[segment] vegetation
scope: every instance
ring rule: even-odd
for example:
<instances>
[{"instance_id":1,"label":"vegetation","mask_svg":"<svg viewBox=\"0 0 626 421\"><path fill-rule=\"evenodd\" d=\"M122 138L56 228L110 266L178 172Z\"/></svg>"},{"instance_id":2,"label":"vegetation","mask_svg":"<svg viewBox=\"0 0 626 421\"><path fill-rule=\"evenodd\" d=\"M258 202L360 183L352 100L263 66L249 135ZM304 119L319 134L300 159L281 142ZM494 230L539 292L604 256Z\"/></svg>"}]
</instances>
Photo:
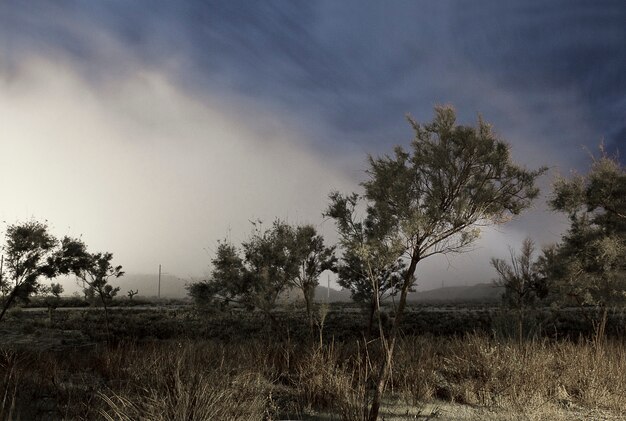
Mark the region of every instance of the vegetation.
<instances>
[{"instance_id":1,"label":"vegetation","mask_svg":"<svg viewBox=\"0 0 626 421\"><path fill-rule=\"evenodd\" d=\"M476 302L469 306L412 306L406 302L422 261L432 256L467 251L484 226L505 223L528 207L538 193L534 182L546 169L528 170L513 163L507 146L481 118L475 127L457 125L454 110L440 106L433 121L424 125L408 119L416 134L409 151L397 146L392 156L370 157L363 194L332 192L325 215L333 219L339 234L340 259L312 225L294 226L278 219L267 229L258 221L248 239L239 246L226 241L218 242L210 278L187 287L195 305L149 307L151 303L133 298L139 290L128 290L128 300L115 299L120 289L108 282L125 274L110 253L89 253L83 240L67 237L58 241L43 223L34 221L8 226L0 270L0 289L3 294L0 331L0 419L207 420L338 419L348 421L433 418L447 411L456 420L454 403L469 405L475 419L622 419L626 405L626 204L626 175L618 159L604 154L594 159L588 174L556 181L549 206L568 215L571 225L559 244L544 248L537 258L533 241L526 238L519 253L511 249L510 260L492 259L506 308ZM339 284L348 289L357 305L367 307L367 315L351 304L326 304L315 317L313 298L321 273L336 270ZM85 295L99 300L105 312L69 308L86 304L85 299L61 297L62 284L45 285L40 281L61 275L74 275L83 281ZM280 302L278 297L295 288L302 292L305 306ZM49 311L16 307L32 298ZM320 335L311 334L316 322Z\"/></svg>"},{"instance_id":2,"label":"vegetation","mask_svg":"<svg viewBox=\"0 0 626 421\"><path fill-rule=\"evenodd\" d=\"M277 321L272 313L281 293L283 293L298 275L298 263L293 253L290 252L293 242L291 226L277 219L269 229L263 230L260 222L254 224L255 229L250 239L242 244L242 250L228 242L218 242L216 257L212 260L213 270L209 281L192 284L189 288L190 295L198 302L212 305L236 303L250 309L259 309L274 325Z\"/></svg>"},{"instance_id":3,"label":"vegetation","mask_svg":"<svg viewBox=\"0 0 626 421\"><path fill-rule=\"evenodd\" d=\"M364 260L370 268L385 267L404 257L409 264L404 274L394 321L388 335L381 335L385 356L379 368L377 384L372 393L369 421L377 421L382 396L392 367L393 355L408 292L413 284L418 263L433 255L463 252L479 235L481 226L503 223L527 208L538 193L533 181L546 170L528 171L514 164L511 159L508 145L496 136L489 125L479 118L477 127L456 125L455 111L449 107L438 107L433 122L422 125L409 118L416 135L409 152L398 146L393 155L369 159L369 180L363 183L366 216L363 222L357 222L351 204L358 196L345 196L333 192L327 215L336 220L343 249L350 250ZM378 297L378 277L374 270L369 270L372 289ZM378 310L380 325L383 321Z\"/></svg>"},{"instance_id":4,"label":"vegetation","mask_svg":"<svg viewBox=\"0 0 626 421\"><path fill-rule=\"evenodd\" d=\"M514 251L510 248L510 263L502 259L492 258L491 263L499 276L495 281L496 284L505 288L505 292L503 296L503 300L506 305L514 309L518 315L518 322L517 326L519 342L522 343L523 337L523 329L526 311L536 305L539 300L546 297L548 291L547 286L546 279L540 272L539 266L533 256L535 248L531 239L527 238L523 241L521 253L517 256Z\"/></svg>"},{"instance_id":5,"label":"vegetation","mask_svg":"<svg viewBox=\"0 0 626 421\"><path fill-rule=\"evenodd\" d=\"M570 179L558 178L554 186L554 191L549 204L554 210L566 213L570 221L570 227L563 237L561 243L545 250L542 260L543 267L552 283L555 298L560 301L573 300L580 306L589 305L598 306L603 309L603 316L597 323L597 336L602 337L607 313L609 306L622 305L626 302L626 172L616 157L610 157L601 149L601 157L593 158L591 167L587 175L577 175Z\"/></svg>"},{"instance_id":6,"label":"vegetation","mask_svg":"<svg viewBox=\"0 0 626 421\"><path fill-rule=\"evenodd\" d=\"M34 221L29 221L24 223L11 225L6 229L6 244L4 250L6 254L6 270L9 276L1 278L4 297L0 320L2 320L7 310L13 305L16 300L27 301L31 295L37 293L40 287L39 278L44 277L50 278L55 276L57 272L53 257L58 242L48 231L47 224Z\"/></svg>"},{"instance_id":7,"label":"vegetation","mask_svg":"<svg viewBox=\"0 0 626 421\"><path fill-rule=\"evenodd\" d=\"M242 244L241 250L231 243L224 241L218 243L216 256L212 261L213 271L209 280L189 285L189 292L196 302L204 307L215 305L236 303L250 309L258 309L275 325L277 321L273 314L278 298L289 289L295 287L302 291L311 329L313 324L312 309L315 288L318 284L320 275L323 271L335 269L334 247L325 247L323 239L311 225L294 227L277 219L269 229L263 231L261 222L254 223L254 230L249 240Z\"/></svg>"},{"instance_id":8,"label":"vegetation","mask_svg":"<svg viewBox=\"0 0 626 421\"><path fill-rule=\"evenodd\" d=\"M16 341L2 343L0 389L7 397L2 407L4 419L213 419L236 420L307 419L362 420L368 388L375 386L375 374L369 366L383 357L382 348L363 349L358 333L367 323L363 314L334 305L327 316L327 341L321 345L307 334L288 336L269 335L263 314L251 312L207 318L190 310L112 310L112 342L102 347L105 320L103 312L81 311L57 313L52 327L45 322L46 313L10 313L4 326L11 331L39 332L30 342ZM538 339L525 341L521 347L514 338L491 336L492 324L479 333L470 333L472 313L428 313L421 309L417 314L408 313L402 328L408 334L398 341L393 374L389 381L390 392L382 402L381 415L390 421L439 415L433 419L456 419L454 404L470 404L474 419L620 419L626 400L626 349L621 335L607 339L599 353L590 341ZM306 332L308 323L305 311L280 313L289 323L291 332ZM425 320L431 334L413 332L410 324ZM465 333L444 335L444 319L449 326L464 326ZM623 318L610 325L625 325ZM46 337L52 342L46 349Z\"/></svg>"},{"instance_id":9,"label":"vegetation","mask_svg":"<svg viewBox=\"0 0 626 421\"><path fill-rule=\"evenodd\" d=\"M127 291L127 295L129 299L130 300L132 301L135 295L137 295L139 291L137 290L133 290L131 289Z\"/></svg>"},{"instance_id":10,"label":"vegetation","mask_svg":"<svg viewBox=\"0 0 626 421\"><path fill-rule=\"evenodd\" d=\"M324 240L322 236L317 234L315 227L311 225L296 226L293 235L293 244L290 248L298 265L298 272L291 284L302 291L310 326L312 329L313 323L313 304L315 289L319 284L319 278L322 272L329 270L334 271L337 259L334 255L335 247L328 247L324 245Z\"/></svg>"}]
</instances>

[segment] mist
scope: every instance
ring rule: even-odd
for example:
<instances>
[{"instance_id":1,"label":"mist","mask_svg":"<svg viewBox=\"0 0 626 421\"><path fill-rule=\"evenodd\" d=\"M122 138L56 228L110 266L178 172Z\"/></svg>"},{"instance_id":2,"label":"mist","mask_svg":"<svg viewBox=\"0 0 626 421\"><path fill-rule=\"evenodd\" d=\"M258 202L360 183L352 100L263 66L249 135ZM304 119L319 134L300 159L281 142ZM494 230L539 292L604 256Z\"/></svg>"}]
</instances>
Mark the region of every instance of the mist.
<instances>
[{"instance_id":1,"label":"mist","mask_svg":"<svg viewBox=\"0 0 626 421\"><path fill-rule=\"evenodd\" d=\"M269 224L276 218L316 225L329 244L338 241L333 224L321 217L330 191L359 192L368 156L389 153L396 144L408 146L413 135L403 116L409 114L422 123L431 120L435 104L454 104L461 124L474 124L481 114L511 146L513 159L531 169L547 164L552 170L539 181L543 194L530 211L508 225L486 230L470 254L430 259L418 271L418 289L490 281L494 274L488 263L490 256L504 257L528 235L540 246L558 241L566 225L563 216L551 213L545 204L555 175L585 170L590 154L603 140L609 151L624 150L624 47L623 4L611 1L591 6L558 2L540 11L532 1L508 5L486 1L481 8L465 9L452 2L424 3L402 2L387 6L324 2L299 7L283 1L252 5L235 2L227 4L154 2L121 8L116 3L87 6L80 3L6 2L0 5L0 117L3 131L0 158L1 219L5 225L32 218L48 221L54 235L81 236L91 251L111 251L128 274L156 274L160 263L171 276L185 280L207 277L216 241L226 238L238 244L247 238L254 220Z\"/></svg>"}]
</instances>

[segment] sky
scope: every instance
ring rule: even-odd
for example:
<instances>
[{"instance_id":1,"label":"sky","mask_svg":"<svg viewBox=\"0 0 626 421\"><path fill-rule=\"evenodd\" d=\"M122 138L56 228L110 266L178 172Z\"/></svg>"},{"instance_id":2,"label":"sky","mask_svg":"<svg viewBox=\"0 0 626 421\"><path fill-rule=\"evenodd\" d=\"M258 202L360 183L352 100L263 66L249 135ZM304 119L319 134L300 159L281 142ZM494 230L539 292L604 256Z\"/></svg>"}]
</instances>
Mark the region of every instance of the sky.
<instances>
[{"instance_id":1,"label":"sky","mask_svg":"<svg viewBox=\"0 0 626 421\"><path fill-rule=\"evenodd\" d=\"M199 279L207 275L217 240L227 238L239 244L252 231L250 221L263 220L268 226L274 218L316 225L331 244L337 237L332 222L322 219L330 191L360 191L368 154L389 153L395 145L409 145L413 135L405 115L427 123L437 104L453 104L461 124L474 124L481 114L510 145L514 160L530 168L548 165L551 171L539 181L544 193L528 213L506 226L486 230L472 253L427 261L418 273L419 288L490 281L495 276L488 263L491 256L507 257L509 246L518 247L528 235L540 246L558 241L566 225L564 217L547 211L545 201L555 176L585 170L601 141L609 151L626 151L626 2L616 1L534 0L468 2L458 1L262 1L31 1L5 0L0 3L0 214L3 226L28 219L47 220L53 234L80 236L92 251L110 251L129 274L156 274L160 263L166 271L183 279Z\"/></svg>"}]
</instances>

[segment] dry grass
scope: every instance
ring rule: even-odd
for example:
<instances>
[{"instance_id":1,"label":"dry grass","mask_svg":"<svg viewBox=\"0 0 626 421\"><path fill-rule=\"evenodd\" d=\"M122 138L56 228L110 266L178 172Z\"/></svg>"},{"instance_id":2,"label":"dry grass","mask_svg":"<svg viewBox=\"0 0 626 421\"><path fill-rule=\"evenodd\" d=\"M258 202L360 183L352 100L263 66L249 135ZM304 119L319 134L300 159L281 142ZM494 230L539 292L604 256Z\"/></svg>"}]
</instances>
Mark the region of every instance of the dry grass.
<instances>
[{"instance_id":1,"label":"dry grass","mask_svg":"<svg viewBox=\"0 0 626 421\"><path fill-rule=\"evenodd\" d=\"M531 415L542 411L547 407L583 408L622 411L626 406L626 347L622 341L608 341L599 348L590 343L540 341L528 342L521 347L513 342L498 342L482 336L471 335L461 340L413 338L406 341L400 349L394 372L393 384L396 391L413 403L435 399L493 408L506 408L522 414Z\"/></svg>"},{"instance_id":2,"label":"dry grass","mask_svg":"<svg viewBox=\"0 0 626 421\"><path fill-rule=\"evenodd\" d=\"M269 385L260 372L247 368L237 371L223 351L206 344L175 343L143 350L135 348L127 349L117 349L111 357L117 367L124 372L117 377L125 381L119 385L111 385L109 390L100 391L99 395L106 405L98 412L107 420L232 420L262 419L268 410Z\"/></svg>"},{"instance_id":3,"label":"dry grass","mask_svg":"<svg viewBox=\"0 0 626 421\"><path fill-rule=\"evenodd\" d=\"M104 347L60 353L36 353L9 351L0 354L0 390L4 395L0 419L206 420L272 420L283 414L308 414L322 411L345 421L362 420L377 354L375 342L367 350L357 341L319 345L317 340L307 343L276 342L269 339L235 343L212 341L173 341L123 345L110 349ZM478 335L461 338L409 337L399 344L386 402L405 405L407 414L427 402L448 402L468 405L499 414L501 419L566 419L573 414L594 411L609 411L617 417L626 405L626 347L623 341L610 340L597 347L590 343L563 341L534 341L523 345Z\"/></svg>"}]
</instances>

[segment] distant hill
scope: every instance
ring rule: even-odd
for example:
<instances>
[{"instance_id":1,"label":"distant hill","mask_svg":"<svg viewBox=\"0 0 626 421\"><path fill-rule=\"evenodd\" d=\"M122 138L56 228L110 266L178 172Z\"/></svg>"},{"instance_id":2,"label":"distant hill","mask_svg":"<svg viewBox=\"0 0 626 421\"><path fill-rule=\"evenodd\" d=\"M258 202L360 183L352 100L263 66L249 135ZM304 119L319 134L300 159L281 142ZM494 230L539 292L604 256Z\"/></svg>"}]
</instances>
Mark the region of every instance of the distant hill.
<instances>
[{"instance_id":1,"label":"distant hill","mask_svg":"<svg viewBox=\"0 0 626 421\"><path fill-rule=\"evenodd\" d=\"M324 302L347 302L351 301L351 294L349 290L341 289L343 290L337 290L332 288L328 288L323 286L317 286L315 294L315 301L323 303Z\"/></svg>"},{"instance_id":2,"label":"distant hill","mask_svg":"<svg viewBox=\"0 0 626 421\"><path fill-rule=\"evenodd\" d=\"M320 285L316 287L314 301L319 303L330 302L350 302L351 300L350 291L346 290L337 290L332 288L328 288ZM280 301L285 302L291 302L303 300L303 298L301 290L297 288L293 288L281 295Z\"/></svg>"},{"instance_id":3,"label":"distant hill","mask_svg":"<svg viewBox=\"0 0 626 421\"><path fill-rule=\"evenodd\" d=\"M407 301L415 303L498 302L503 292L502 288L489 283L482 283L470 286L453 286L409 293ZM113 286L121 286L120 296L125 296L128 289L139 290L138 297L156 297L158 288L158 275L136 274L127 274L122 277L112 281ZM161 275L161 298L184 298L188 296L185 285L191 281L168 275ZM315 302L351 302L350 290L339 290L319 285L316 289ZM294 289L282 295L281 300L289 302L303 299L300 290ZM70 288L66 293L71 293L74 288Z\"/></svg>"},{"instance_id":4,"label":"distant hill","mask_svg":"<svg viewBox=\"0 0 626 421\"><path fill-rule=\"evenodd\" d=\"M498 287L490 283L482 283L470 286L455 286L439 288L431 290L414 292L409 294L408 301L412 302L431 303L458 302L498 302L501 298L503 291L503 287Z\"/></svg>"},{"instance_id":5,"label":"distant hill","mask_svg":"<svg viewBox=\"0 0 626 421\"><path fill-rule=\"evenodd\" d=\"M127 274L110 282L115 286L119 286L121 289L118 296L126 296L127 291L131 289L139 291L137 298L145 297L148 298L157 296L158 292L158 274ZM161 298L183 298L187 297L187 291L184 286L191 281L183 279L170 275L161 275Z\"/></svg>"},{"instance_id":6,"label":"distant hill","mask_svg":"<svg viewBox=\"0 0 626 421\"><path fill-rule=\"evenodd\" d=\"M494 286L493 284L483 283L470 286L455 286L439 288L425 291L418 291L409 293L407 300L413 303L451 303L474 302L496 303L500 301L503 292L503 288ZM321 286L316 287L315 301L320 303L327 302L351 302L351 297L350 290L338 290ZM282 298L285 301L290 302L296 300L301 300L302 296L299 290L294 289L285 294Z\"/></svg>"}]
</instances>

